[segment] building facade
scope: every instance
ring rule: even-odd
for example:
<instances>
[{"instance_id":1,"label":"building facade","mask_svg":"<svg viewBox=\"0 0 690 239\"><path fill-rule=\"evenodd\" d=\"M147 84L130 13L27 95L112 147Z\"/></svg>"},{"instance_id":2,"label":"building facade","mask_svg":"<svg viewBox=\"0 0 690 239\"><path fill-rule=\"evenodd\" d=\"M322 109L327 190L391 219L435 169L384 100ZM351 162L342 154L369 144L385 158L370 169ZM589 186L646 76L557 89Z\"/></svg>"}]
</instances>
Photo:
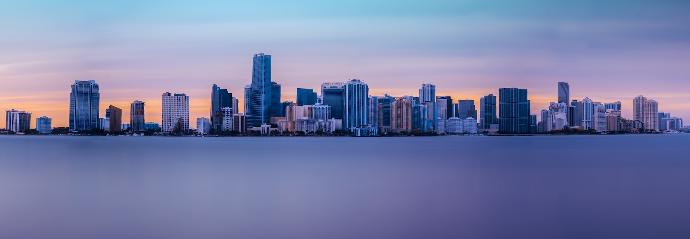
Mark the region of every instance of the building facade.
<instances>
[{"instance_id":1,"label":"building facade","mask_svg":"<svg viewBox=\"0 0 690 239\"><path fill-rule=\"evenodd\" d=\"M558 85L558 103L563 103L567 104L570 103L570 88L568 83L564 82L559 82Z\"/></svg>"},{"instance_id":2,"label":"building facade","mask_svg":"<svg viewBox=\"0 0 690 239\"><path fill-rule=\"evenodd\" d=\"M642 122L644 130L649 131L659 131L658 112L658 103L643 96L637 96L633 101L633 120Z\"/></svg>"},{"instance_id":3,"label":"building facade","mask_svg":"<svg viewBox=\"0 0 690 239\"><path fill-rule=\"evenodd\" d=\"M246 122L249 127L258 127L264 124L270 123L271 116L274 97L272 91L274 88L273 83L271 80L271 56L262 53L254 55L253 60L252 82L250 86L245 89L245 106Z\"/></svg>"},{"instance_id":4,"label":"building facade","mask_svg":"<svg viewBox=\"0 0 690 239\"><path fill-rule=\"evenodd\" d=\"M363 81L356 79L352 79L346 83L345 88L344 116L343 120L344 128L349 129L368 126L369 102L368 104L369 90L368 85Z\"/></svg>"},{"instance_id":5,"label":"building facade","mask_svg":"<svg viewBox=\"0 0 690 239\"><path fill-rule=\"evenodd\" d=\"M343 119L344 117L345 87L345 83L337 82L332 83L325 83L321 85L322 100L324 105L328 105L332 107L332 117L336 119Z\"/></svg>"},{"instance_id":6,"label":"building facade","mask_svg":"<svg viewBox=\"0 0 690 239\"><path fill-rule=\"evenodd\" d=\"M211 122L211 127L212 131L218 132L222 131L222 126L224 119L224 115L223 109L226 108L234 109L233 106L233 98L231 93L226 89L220 88L215 83L212 87L211 100L211 114L210 118Z\"/></svg>"},{"instance_id":7,"label":"building facade","mask_svg":"<svg viewBox=\"0 0 690 239\"><path fill-rule=\"evenodd\" d=\"M6 111L6 130L15 133L28 133L31 127L31 113L25 111L21 111L13 109Z\"/></svg>"},{"instance_id":8,"label":"building facade","mask_svg":"<svg viewBox=\"0 0 690 239\"><path fill-rule=\"evenodd\" d=\"M88 131L100 128L99 127L99 109L100 99L99 86L95 81L91 80L92 81L75 81L75 83L71 85L70 102L69 125L70 131L75 132Z\"/></svg>"},{"instance_id":9,"label":"building facade","mask_svg":"<svg viewBox=\"0 0 690 239\"><path fill-rule=\"evenodd\" d=\"M499 132L505 134L526 134L530 132L530 102L528 99L528 93L527 89L509 88L501 88L499 91Z\"/></svg>"},{"instance_id":10,"label":"building facade","mask_svg":"<svg viewBox=\"0 0 690 239\"><path fill-rule=\"evenodd\" d=\"M298 106L309 105L315 105L317 102L317 94L313 89L297 88L297 104Z\"/></svg>"},{"instance_id":11,"label":"building facade","mask_svg":"<svg viewBox=\"0 0 690 239\"><path fill-rule=\"evenodd\" d=\"M162 131L168 133L172 132L176 129L183 132L187 132L189 129L189 97L185 94L172 94L167 92L162 95Z\"/></svg>"},{"instance_id":12,"label":"building facade","mask_svg":"<svg viewBox=\"0 0 690 239\"><path fill-rule=\"evenodd\" d=\"M143 132L146 131L145 118L145 103L142 101L135 101L131 103L130 108L130 123L131 131L135 133L139 132Z\"/></svg>"},{"instance_id":13,"label":"building facade","mask_svg":"<svg viewBox=\"0 0 690 239\"><path fill-rule=\"evenodd\" d=\"M485 96L480 99L480 115L481 113L480 122L480 127L485 130L490 129L491 125L498 124L497 111L497 104L496 97L492 94L488 94L490 95Z\"/></svg>"},{"instance_id":14,"label":"building facade","mask_svg":"<svg viewBox=\"0 0 690 239\"><path fill-rule=\"evenodd\" d=\"M119 108L112 105L110 105L106 111L106 118L109 119L109 131L112 132L121 132L122 130L122 109Z\"/></svg>"},{"instance_id":15,"label":"building facade","mask_svg":"<svg viewBox=\"0 0 690 239\"><path fill-rule=\"evenodd\" d=\"M37 130L39 134L51 134L52 132L52 119L46 116L43 116L36 119L36 130Z\"/></svg>"}]
</instances>

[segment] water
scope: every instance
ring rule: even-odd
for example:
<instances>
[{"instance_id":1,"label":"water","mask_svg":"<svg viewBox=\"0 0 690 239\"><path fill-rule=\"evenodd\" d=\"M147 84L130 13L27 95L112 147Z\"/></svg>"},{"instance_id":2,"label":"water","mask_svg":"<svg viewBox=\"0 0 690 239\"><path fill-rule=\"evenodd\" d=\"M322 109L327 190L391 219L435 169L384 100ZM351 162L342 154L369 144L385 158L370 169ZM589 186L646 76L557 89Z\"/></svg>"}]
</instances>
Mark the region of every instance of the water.
<instances>
[{"instance_id":1,"label":"water","mask_svg":"<svg viewBox=\"0 0 690 239\"><path fill-rule=\"evenodd\" d=\"M568 238L690 238L690 135L660 135L653 136L493 137L339 138L187 138L87 137L0 137L0 238L296 238Z\"/></svg>"}]
</instances>

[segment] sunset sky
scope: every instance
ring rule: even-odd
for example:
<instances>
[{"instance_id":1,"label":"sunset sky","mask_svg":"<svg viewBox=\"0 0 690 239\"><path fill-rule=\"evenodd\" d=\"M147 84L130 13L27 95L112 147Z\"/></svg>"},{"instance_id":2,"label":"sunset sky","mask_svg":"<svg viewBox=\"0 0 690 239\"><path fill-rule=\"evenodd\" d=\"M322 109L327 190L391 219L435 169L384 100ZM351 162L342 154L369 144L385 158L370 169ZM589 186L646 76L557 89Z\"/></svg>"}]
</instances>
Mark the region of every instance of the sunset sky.
<instances>
[{"instance_id":1,"label":"sunset sky","mask_svg":"<svg viewBox=\"0 0 690 239\"><path fill-rule=\"evenodd\" d=\"M558 81L569 81L574 99L588 97L600 102L623 101L625 117L632 115L631 102L636 95L644 95L660 102L660 110L690 120L690 1L587 0L573 1L536 0L502 1L428 0L424 1L392 0L210 1L146 0L95 1L77 0L0 0L0 110L15 108L32 112L34 118L45 115L54 118L54 126L67 126L70 84L77 80L96 80L101 88L102 116L106 107L111 104L129 111L129 102L143 99L147 105L147 121L160 121L161 94L166 91L190 94L192 125L197 117L209 117L211 84L217 83L242 100L242 88L251 82L251 59L253 54L263 52L273 55L273 80L283 85L283 100L293 100L296 87L317 89L321 83L358 78L368 83L374 96L388 93L394 96L415 95L423 82L437 84L438 95L450 95L457 99L476 99L490 93L497 94L499 87L528 87L534 114L556 99ZM0 117L0 128L4 128L4 117Z\"/></svg>"}]
</instances>

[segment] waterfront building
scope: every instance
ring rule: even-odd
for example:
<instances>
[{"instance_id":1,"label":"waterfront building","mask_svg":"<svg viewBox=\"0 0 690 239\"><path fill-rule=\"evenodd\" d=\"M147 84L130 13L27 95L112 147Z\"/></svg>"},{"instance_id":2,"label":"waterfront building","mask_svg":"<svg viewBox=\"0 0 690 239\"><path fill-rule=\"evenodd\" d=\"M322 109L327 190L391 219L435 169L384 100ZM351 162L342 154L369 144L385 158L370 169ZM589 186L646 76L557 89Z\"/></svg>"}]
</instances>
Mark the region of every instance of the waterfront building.
<instances>
[{"instance_id":1,"label":"waterfront building","mask_svg":"<svg viewBox=\"0 0 690 239\"><path fill-rule=\"evenodd\" d=\"M449 134L463 134L464 130L464 121L459 118L455 117L450 117L446 122L446 133Z\"/></svg>"},{"instance_id":2,"label":"waterfront building","mask_svg":"<svg viewBox=\"0 0 690 239\"><path fill-rule=\"evenodd\" d=\"M106 111L106 118L108 119L109 123L108 131L111 132L121 132L122 130L122 109L119 108L112 105L110 105Z\"/></svg>"},{"instance_id":3,"label":"waterfront building","mask_svg":"<svg viewBox=\"0 0 690 239\"><path fill-rule=\"evenodd\" d=\"M210 133L212 126L211 121L207 118L202 118L204 117L200 118L197 118L196 122L197 124L196 125L197 133L199 134L206 135Z\"/></svg>"},{"instance_id":4,"label":"waterfront building","mask_svg":"<svg viewBox=\"0 0 690 239\"><path fill-rule=\"evenodd\" d=\"M309 105L315 105L317 102L317 94L313 89L297 88L297 104L298 106Z\"/></svg>"},{"instance_id":5,"label":"waterfront building","mask_svg":"<svg viewBox=\"0 0 690 239\"><path fill-rule=\"evenodd\" d=\"M109 132L110 130L110 119L108 118L99 118L99 125L98 129L103 130L101 131Z\"/></svg>"},{"instance_id":6,"label":"waterfront building","mask_svg":"<svg viewBox=\"0 0 690 239\"><path fill-rule=\"evenodd\" d=\"M606 132L607 130L607 126L606 109L604 104L600 103L594 103L593 114L593 129L597 132L601 133L602 132Z\"/></svg>"},{"instance_id":7,"label":"waterfront building","mask_svg":"<svg viewBox=\"0 0 690 239\"><path fill-rule=\"evenodd\" d=\"M150 131L157 132L161 131L161 125L155 122L146 122L145 125L145 131Z\"/></svg>"},{"instance_id":8,"label":"waterfront building","mask_svg":"<svg viewBox=\"0 0 690 239\"><path fill-rule=\"evenodd\" d=\"M419 94L420 102L424 103L429 102L435 102L436 100L436 86L432 84L423 84L419 91Z\"/></svg>"},{"instance_id":9,"label":"waterfront building","mask_svg":"<svg viewBox=\"0 0 690 239\"><path fill-rule=\"evenodd\" d=\"M491 125L498 124L497 111L497 106L496 97L492 94L488 94L490 95L485 96L480 99L480 112L481 116L480 119L480 127L485 130L490 128Z\"/></svg>"},{"instance_id":10,"label":"waterfront building","mask_svg":"<svg viewBox=\"0 0 690 239\"><path fill-rule=\"evenodd\" d=\"M31 113L25 111L21 111L13 109L6 111L6 130L15 133L26 133L30 130L31 126Z\"/></svg>"},{"instance_id":11,"label":"waterfront building","mask_svg":"<svg viewBox=\"0 0 690 239\"><path fill-rule=\"evenodd\" d=\"M568 83L564 82L559 82L558 85L558 103L563 103L568 104L570 101L570 88Z\"/></svg>"},{"instance_id":12,"label":"waterfront building","mask_svg":"<svg viewBox=\"0 0 690 239\"><path fill-rule=\"evenodd\" d=\"M637 96L633 101L633 120L642 122L644 130L649 131L659 131L658 114L658 104L655 100L650 100L643 96Z\"/></svg>"},{"instance_id":13,"label":"waterfront building","mask_svg":"<svg viewBox=\"0 0 690 239\"><path fill-rule=\"evenodd\" d=\"M390 96L386 94L382 97L378 97L377 111L378 115L377 117L379 132L384 133L384 134L390 131L391 129L392 105L396 98Z\"/></svg>"},{"instance_id":14,"label":"waterfront building","mask_svg":"<svg viewBox=\"0 0 690 239\"><path fill-rule=\"evenodd\" d=\"M71 85L70 102L69 125L70 131L74 132L87 131L99 128L99 109L100 99L99 86L95 81L92 80L88 81L75 81L75 83Z\"/></svg>"},{"instance_id":15,"label":"waterfront building","mask_svg":"<svg viewBox=\"0 0 690 239\"><path fill-rule=\"evenodd\" d=\"M530 132L531 125L530 114L530 102L528 99L528 93L527 89L509 88L501 88L499 91L499 132L505 134L526 134Z\"/></svg>"},{"instance_id":16,"label":"waterfront building","mask_svg":"<svg viewBox=\"0 0 690 239\"><path fill-rule=\"evenodd\" d=\"M332 114L333 118L339 119L343 119L344 115L345 89L345 84L341 82L334 83L326 83L322 84L321 88L322 100L324 105L328 105L332 107Z\"/></svg>"},{"instance_id":17,"label":"waterfront building","mask_svg":"<svg viewBox=\"0 0 690 239\"><path fill-rule=\"evenodd\" d=\"M541 122L540 126L541 126L540 130L543 132L550 132L554 130L553 125L553 112L549 110L542 110L541 113Z\"/></svg>"},{"instance_id":18,"label":"waterfront building","mask_svg":"<svg viewBox=\"0 0 690 239\"><path fill-rule=\"evenodd\" d=\"M456 103L455 105L451 96L438 96L437 98L437 102L441 101L445 102L445 106L441 107L439 107L447 110L444 112L440 112L439 110L439 115L443 114L443 116L445 116L444 120L456 116Z\"/></svg>"},{"instance_id":19,"label":"waterfront building","mask_svg":"<svg viewBox=\"0 0 690 239\"><path fill-rule=\"evenodd\" d=\"M231 108L230 118L232 118L233 110L237 108L233 108L233 97L231 93L226 89L220 88L215 83L212 87L211 100L211 113L210 117L211 125L211 131L218 132L223 131L223 127L224 117L225 113L223 109L226 108Z\"/></svg>"},{"instance_id":20,"label":"waterfront building","mask_svg":"<svg viewBox=\"0 0 690 239\"><path fill-rule=\"evenodd\" d=\"M423 84L419 91L419 104L418 108L420 112L421 116L420 121L420 130L423 132L434 132L437 127L438 112L436 108L436 86L432 84ZM422 110L425 114L421 114Z\"/></svg>"},{"instance_id":21,"label":"waterfront building","mask_svg":"<svg viewBox=\"0 0 690 239\"><path fill-rule=\"evenodd\" d=\"M391 131L399 133L404 132L411 132L413 129L413 98L408 96L404 97L396 98L392 103L390 108L391 110L391 118L390 120L391 124Z\"/></svg>"},{"instance_id":22,"label":"waterfront building","mask_svg":"<svg viewBox=\"0 0 690 239\"><path fill-rule=\"evenodd\" d=\"M367 84L362 81L357 79L354 79L347 82L345 86L345 99L344 106L345 106L343 122L345 129L350 129L364 126L368 126L368 97L369 89Z\"/></svg>"},{"instance_id":23,"label":"waterfront building","mask_svg":"<svg viewBox=\"0 0 690 239\"><path fill-rule=\"evenodd\" d=\"M264 124L268 124L273 113L277 112L280 104L280 92L273 92L274 89L278 89L281 87L276 83L271 81L271 56L261 53L258 54L254 55L253 62L252 81L251 85L245 88L245 106L246 122L249 127L259 127ZM279 102L272 102L277 98Z\"/></svg>"},{"instance_id":24,"label":"waterfront building","mask_svg":"<svg viewBox=\"0 0 690 239\"><path fill-rule=\"evenodd\" d=\"M452 102L448 103L448 99L444 97L437 97L436 100L436 105L435 105L437 113L437 120L445 120L453 116L448 114L449 109L448 106L450 104L451 108L450 109L451 112L453 112L453 108L454 106ZM445 131L445 129L443 126L443 131Z\"/></svg>"},{"instance_id":25,"label":"waterfront building","mask_svg":"<svg viewBox=\"0 0 690 239\"><path fill-rule=\"evenodd\" d=\"M370 96L368 100L368 124L373 127L379 128L379 113L378 115L379 106L378 108L379 102L379 97L377 96Z\"/></svg>"},{"instance_id":26,"label":"waterfront building","mask_svg":"<svg viewBox=\"0 0 690 239\"><path fill-rule=\"evenodd\" d=\"M142 101L137 101L139 100L132 102L130 106L130 121L131 131L134 133L146 131L145 112L145 103Z\"/></svg>"},{"instance_id":27,"label":"waterfront building","mask_svg":"<svg viewBox=\"0 0 690 239\"><path fill-rule=\"evenodd\" d=\"M222 119L220 131L223 132L232 131L233 129L233 120L234 112L233 108L229 107L225 107L221 109L222 116L221 119Z\"/></svg>"},{"instance_id":28,"label":"waterfront building","mask_svg":"<svg viewBox=\"0 0 690 239\"><path fill-rule=\"evenodd\" d=\"M668 130L667 125L667 119L671 118L671 114L670 113L660 112L656 115L658 115L658 121L659 127L658 125L659 131L663 131L661 132Z\"/></svg>"},{"instance_id":29,"label":"waterfront building","mask_svg":"<svg viewBox=\"0 0 690 239\"><path fill-rule=\"evenodd\" d=\"M275 82L271 82L271 97L270 115L269 120L271 116L272 117L284 117L284 108L282 108L281 95L281 85Z\"/></svg>"},{"instance_id":30,"label":"waterfront building","mask_svg":"<svg viewBox=\"0 0 690 239\"><path fill-rule=\"evenodd\" d=\"M242 113L238 113L233 115L233 131L239 133L246 133L247 128L246 121L246 116Z\"/></svg>"},{"instance_id":31,"label":"waterfront building","mask_svg":"<svg viewBox=\"0 0 690 239\"><path fill-rule=\"evenodd\" d=\"M187 132L189 129L189 97L185 94L172 94L167 92L162 95L162 131L166 133L173 132L178 126L177 130L184 132Z\"/></svg>"},{"instance_id":32,"label":"waterfront building","mask_svg":"<svg viewBox=\"0 0 690 239\"><path fill-rule=\"evenodd\" d=\"M583 105L582 113L583 111L582 120L582 126L585 130L589 130L594 128L593 115L594 117L594 104L592 100L586 97L582 101L582 107Z\"/></svg>"},{"instance_id":33,"label":"waterfront building","mask_svg":"<svg viewBox=\"0 0 690 239\"><path fill-rule=\"evenodd\" d=\"M607 109L606 112L606 131L609 132L621 132L622 130L622 124L621 111L614 110L610 109Z\"/></svg>"},{"instance_id":34,"label":"waterfront building","mask_svg":"<svg viewBox=\"0 0 690 239\"><path fill-rule=\"evenodd\" d=\"M477 112L474 100L459 100L457 105L458 110L457 108L458 115L457 113L458 118L464 119L469 118L477 118Z\"/></svg>"},{"instance_id":35,"label":"waterfront building","mask_svg":"<svg viewBox=\"0 0 690 239\"><path fill-rule=\"evenodd\" d=\"M466 134L478 134L477 121L475 118L469 117L463 121L463 132Z\"/></svg>"},{"instance_id":36,"label":"waterfront building","mask_svg":"<svg viewBox=\"0 0 690 239\"><path fill-rule=\"evenodd\" d=\"M52 119L46 116L43 116L36 119L36 130L37 130L39 134L51 134L52 132Z\"/></svg>"}]
</instances>

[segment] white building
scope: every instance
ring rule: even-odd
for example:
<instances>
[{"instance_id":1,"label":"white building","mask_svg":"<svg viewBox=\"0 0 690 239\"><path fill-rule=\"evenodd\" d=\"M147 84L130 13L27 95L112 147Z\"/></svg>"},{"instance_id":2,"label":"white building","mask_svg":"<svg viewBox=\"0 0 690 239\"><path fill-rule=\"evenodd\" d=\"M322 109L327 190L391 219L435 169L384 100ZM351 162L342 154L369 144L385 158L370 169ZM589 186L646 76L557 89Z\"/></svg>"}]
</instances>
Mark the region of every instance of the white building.
<instances>
[{"instance_id":1,"label":"white building","mask_svg":"<svg viewBox=\"0 0 690 239\"><path fill-rule=\"evenodd\" d=\"M633 101L633 120L639 121L643 123L646 130L659 131L658 112L658 104L655 100L650 100L643 96L637 96Z\"/></svg>"},{"instance_id":2,"label":"white building","mask_svg":"<svg viewBox=\"0 0 690 239\"><path fill-rule=\"evenodd\" d=\"M233 129L233 119L234 117L233 108L227 107L225 107L221 109L222 113L222 123L221 130L224 131L232 131Z\"/></svg>"},{"instance_id":3,"label":"white building","mask_svg":"<svg viewBox=\"0 0 690 239\"><path fill-rule=\"evenodd\" d=\"M167 92L162 95L162 132L172 132L175 128L179 121L181 126L181 130L185 132L189 130L189 97L184 94L172 94Z\"/></svg>"},{"instance_id":4,"label":"white building","mask_svg":"<svg viewBox=\"0 0 690 239\"><path fill-rule=\"evenodd\" d=\"M477 120L475 118L469 117L470 118L466 118L463 122L463 130L465 134L477 134L478 130Z\"/></svg>"},{"instance_id":5,"label":"white building","mask_svg":"<svg viewBox=\"0 0 690 239\"><path fill-rule=\"evenodd\" d=\"M31 119L31 113L24 111L20 111L14 109L6 111L6 130L16 133L26 133L30 129Z\"/></svg>"},{"instance_id":6,"label":"white building","mask_svg":"<svg viewBox=\"0 0 690 239\"><path fill-rule=\"evenodd\" d=\"M596 103L594 104L593 117L593 124L594 130L601 133L602 132L606 132L608 128L607 126L606 109L605 105L600 103Z\"/></svg>"}]
</instances>

